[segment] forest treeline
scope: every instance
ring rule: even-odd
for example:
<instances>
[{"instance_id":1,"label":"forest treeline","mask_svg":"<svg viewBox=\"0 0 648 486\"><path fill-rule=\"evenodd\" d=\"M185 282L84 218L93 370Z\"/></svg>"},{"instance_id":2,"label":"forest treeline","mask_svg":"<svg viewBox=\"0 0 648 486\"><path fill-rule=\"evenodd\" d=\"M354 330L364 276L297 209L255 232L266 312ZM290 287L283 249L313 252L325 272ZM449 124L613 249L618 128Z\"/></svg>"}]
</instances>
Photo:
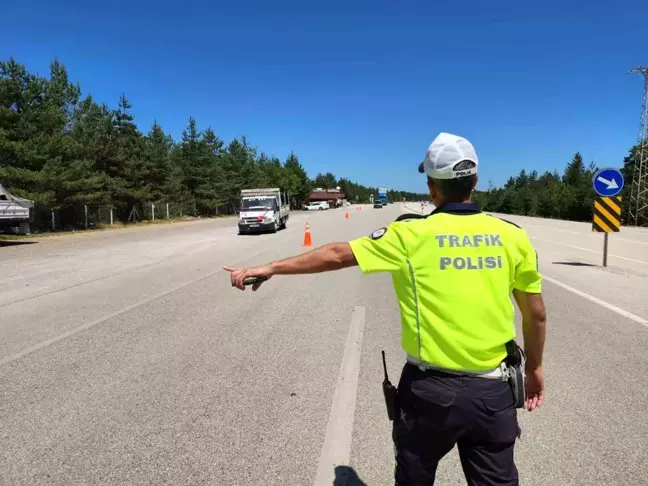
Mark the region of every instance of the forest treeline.
<instances>
[{"instance_id":1,"label":"forest treeline","mask_svg":"<svg viewBox=\"0 0 648 486\"><path fill-rule=\"evenodd\" d=\"M143 134L135 123L129 99L122 94L115 109L96 101L89 95L82 96L80 84L71 82L63 64L55 59L50 65L49 78L32 73L13 58L0 62L0 182L16 195L34 200L40 213L56 212L61 221L78 222L79 207L111 206L118 220L125 221L133 214L133 208L143 208L151 203L170 202L185 208L184 214L203 216L235 213L238 209L240 188L279 187L290 194L292 208L301 208L314 188L340 188L351 202L367 203L377 190L327 172L310 179L296 154L291 153L283 160L260 151L244 137L225 143L211 127L200 128L195 118L190 118L179 140L175 140L156 122ZM517 177L511 177L503 187L476 192L475 201L486 211L583 221L590 220L594 195L590 181L596 168L593 163L586 166L578 152L567 165L563 174L552 172L521 171ZM628 194L636 150L635 146L624 160L624 215L627 215ZM428 199L425 194L391 190L387 195L391 201Z\"/></svg>"},{"instance_id":2,"label":"forest treeline","mask_svg":"<svg viewBox=\"0 0 648 486\"><path fill-rule=\"evenodd\" d=\"M502 188L494 188L491 184L487 191L476 192L475 201L484 210L494 212L578 221L592 221L593 202L597 196L593 189L592 180L594 175L599 168L593 161L586 166L581 154L577 152L566 166L562 174L557 171L546 172L541 175L535 170L530 172L522 170L517 177L510 177ZM622 212L623 222L627 223L630 187L637 149L635 145L624 159L621 170L626 183L622 192ZM621 164L611 164L616 167Z\"/></svg>"},{"instance_id":3,"label":"forest treeline","mask_svg":"<svg viewBox=\"0 0 648 486\"><path fill-rule=\"evenodd\" d=\"M240 204L239 196L241 188L278 187L290 194L293 207L301 207L314 187L340 187L351 202L367 202L376 189L330 174L319 174L311 181L296 154L290 153L284 161L260 151L244 137L225 143L211 127L200 128L195 118L190 118L179 140L175 140L156 122L143 134L135 123L129 99L122 94L115 109L96 101L89 95L82 96L80 84L71 82L64 65L55 59L51 64L48 78L29 72L25 66L11 58L0 63L0 182L17 195L33 200L41 211L55 211L63 221L73 221L79 207L112 206L119 220L125 221L134 214L132 209L158 202L169 202L184 205L186 214L207 216L236 213ZM413 193L392 191L392 198L419 198Z\"/></svg>"}]
</instances>

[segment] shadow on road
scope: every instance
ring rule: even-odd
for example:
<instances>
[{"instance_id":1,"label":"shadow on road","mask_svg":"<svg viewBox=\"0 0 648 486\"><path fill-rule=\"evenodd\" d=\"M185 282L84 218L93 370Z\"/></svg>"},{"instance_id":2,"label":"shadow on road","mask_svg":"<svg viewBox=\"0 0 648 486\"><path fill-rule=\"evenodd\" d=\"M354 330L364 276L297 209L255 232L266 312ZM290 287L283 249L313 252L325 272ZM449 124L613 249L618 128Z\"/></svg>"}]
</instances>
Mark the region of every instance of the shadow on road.
<instances>
[{"instance_id":1,"label":"shadow on road","mask_svg":"<svg viewBox=\"0 0 648 486\"><path fill-rule=\"evenodd\" d=\"M4 240L0 239L0 247L16 246L23 245L27 245L39 243L37 241L33 241L13 240Z\"/></svg>"},{"instance_id":2,"label":"shadow on road","mask_svg":"<svg viewBox=\"0 0 648 486\"><path fill-rule=\"evenodd\" d=\"M367 486L359 477L354 469L348 466L337 466L335 469L335 478L332 486Z\"/></svg>"},{"instance_id":3,"label":"shadow on road","mask_svg":"<svg viewBox=\"0 0 648 486\"><path fill-rule=\"evenodd\" d=\"M551 262L556 265L576 266L595 267L599 265L580 262Z\"/></svg>"}]
</instances>

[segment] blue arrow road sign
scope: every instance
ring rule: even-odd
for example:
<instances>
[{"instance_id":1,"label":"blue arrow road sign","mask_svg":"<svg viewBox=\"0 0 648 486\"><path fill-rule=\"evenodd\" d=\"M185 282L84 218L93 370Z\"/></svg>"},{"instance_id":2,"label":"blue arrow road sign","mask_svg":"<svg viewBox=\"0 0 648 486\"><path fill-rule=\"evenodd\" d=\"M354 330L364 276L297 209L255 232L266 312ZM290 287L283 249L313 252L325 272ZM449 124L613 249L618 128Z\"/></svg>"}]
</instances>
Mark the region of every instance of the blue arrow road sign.
<instances>
[{"instance_id":1,"label":"blue arrow road sign","mask_svg":"<svg viewBox=\"0 0 648 486\"><path fill-rule=\"evenodd\" d=\"M624 185L624 180L623 176L619 170L615 168L604 168L596 172L593 178L593 187L597 194L603 197L611 197L620 193Z\"/></svg>"}]
</instances>

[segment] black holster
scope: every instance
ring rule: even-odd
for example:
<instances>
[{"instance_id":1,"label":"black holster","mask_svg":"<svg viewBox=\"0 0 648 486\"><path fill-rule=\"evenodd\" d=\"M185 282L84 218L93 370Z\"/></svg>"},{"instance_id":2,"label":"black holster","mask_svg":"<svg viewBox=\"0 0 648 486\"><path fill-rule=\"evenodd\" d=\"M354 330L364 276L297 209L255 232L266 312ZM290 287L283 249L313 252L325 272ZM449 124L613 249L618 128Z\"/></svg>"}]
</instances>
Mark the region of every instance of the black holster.
<instances>
[{"instance_id":1,"label":"black holster","mask_svg":"<svg viewBox=\"0 0 648 486\"><path fill-rule=\"evenodd\" d=\"M506 347L507 355L504 361L507 367L508 373L508 383L511 388L515 403L516 408L523 408L526 400L524 377L525 356L523 351L518 345L514 339L506 343Z\"/></svg>"}]
</instances>

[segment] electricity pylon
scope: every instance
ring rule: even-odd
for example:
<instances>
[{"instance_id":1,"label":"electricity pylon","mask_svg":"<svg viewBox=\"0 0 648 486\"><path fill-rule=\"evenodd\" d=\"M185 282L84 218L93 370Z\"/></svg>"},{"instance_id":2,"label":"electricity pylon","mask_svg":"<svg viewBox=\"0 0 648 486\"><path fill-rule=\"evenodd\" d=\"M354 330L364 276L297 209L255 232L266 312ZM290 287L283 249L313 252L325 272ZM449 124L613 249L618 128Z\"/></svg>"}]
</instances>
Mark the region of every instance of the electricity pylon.
<instances>
[{"instance_id":1,"label":"electricity pylon","mask_svg":"<svg viewBox=\"0 0 648 486\"><path fill-rule=\"evenodd\" d=\"M637 152L636 152L631 184L631 191L629 209L629 225L642 226L648 225L648 67L636 67L629 72L638 72L642 77L644 81L644 86L640 119L640 125Z\"/></svg>"}]
</instances>

